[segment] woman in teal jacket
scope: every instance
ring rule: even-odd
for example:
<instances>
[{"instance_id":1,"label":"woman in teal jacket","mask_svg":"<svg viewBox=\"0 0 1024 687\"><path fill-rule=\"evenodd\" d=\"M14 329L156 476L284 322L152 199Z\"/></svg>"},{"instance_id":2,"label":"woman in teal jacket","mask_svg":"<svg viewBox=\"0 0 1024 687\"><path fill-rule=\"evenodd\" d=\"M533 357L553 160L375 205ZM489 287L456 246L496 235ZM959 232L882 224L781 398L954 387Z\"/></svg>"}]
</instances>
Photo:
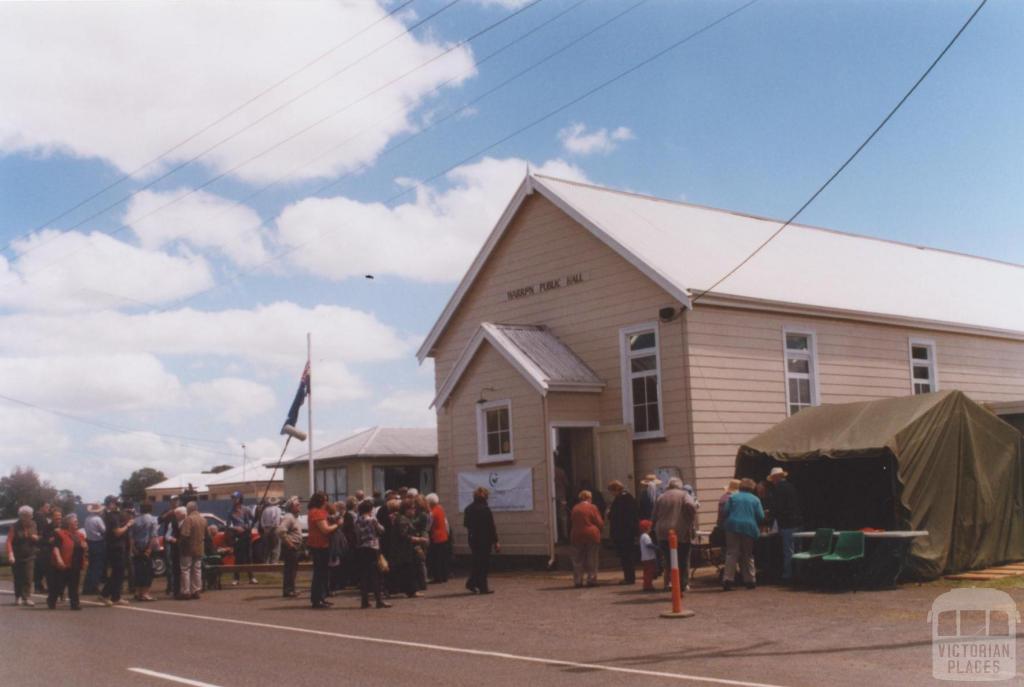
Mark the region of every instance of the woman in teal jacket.
<instances>
[{"instance_id":1,"label":"woman in teal jacket","mask_svg":"<svg viewBox=\"0 0 1024 687\"><path fill-rule=\"evenodd\" d=\"M761 524L764 520L764 511L760 501L753 492L756 486L752 479L743 479L740 483L739 490L728 499L724 506L726 541L726 557L723 578L723 589L730 592L733 588L737 564L739 564L745 585L749 590L756 586L756 575L754 557L754 543L759 535Z\"/></svg>"}]
</instances>

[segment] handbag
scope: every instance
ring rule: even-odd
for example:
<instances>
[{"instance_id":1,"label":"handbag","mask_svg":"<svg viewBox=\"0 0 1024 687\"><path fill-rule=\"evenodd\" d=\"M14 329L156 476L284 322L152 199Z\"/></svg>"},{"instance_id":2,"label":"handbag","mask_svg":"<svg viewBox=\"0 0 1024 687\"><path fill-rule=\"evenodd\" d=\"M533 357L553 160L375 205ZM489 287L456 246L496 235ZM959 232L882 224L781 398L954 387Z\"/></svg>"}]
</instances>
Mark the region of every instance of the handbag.
<instances>
[{"instance_id":1,"label":"handbag","mask_svg":"<svg viewBox=\"0 0 1024 687\"><path fill-rule=\"evenodd\" d=\"M382 574L386 574L389 572L390 568L387 560L383 554L378 554L377 564L378 570Z\"/></svg>"}]
</instances>

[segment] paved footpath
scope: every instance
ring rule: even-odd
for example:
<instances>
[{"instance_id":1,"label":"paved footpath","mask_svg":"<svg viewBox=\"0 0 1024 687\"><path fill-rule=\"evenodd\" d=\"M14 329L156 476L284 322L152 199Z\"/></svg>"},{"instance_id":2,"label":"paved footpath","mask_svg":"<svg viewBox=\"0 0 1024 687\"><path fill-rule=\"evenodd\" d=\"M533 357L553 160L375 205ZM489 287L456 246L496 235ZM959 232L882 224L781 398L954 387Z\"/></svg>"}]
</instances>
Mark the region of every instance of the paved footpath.
<instances>
[{"instance_id":1,"label":"paved footpath","mask_svg":"<svg viewBox=\"0 0 1024 687\"><path fill-rule=\"evenodd\" d=\"M75 614L65 606L49 612L40 598L35 609L12 606L9 581L0 585L0 684L7 686L60 684L118 686L191 684L224 687L338 681L346 685L485 685L489 687L714 685L798 687L824 685L867 687L939 684L931 679L930 628L926 618L932 599L946 589L911 585L894 591L831 594L772 588L724 593L712 585L696 583L685 604L698 614L685 620L664 620L657 613L668 608L668 595L608 584L590 590L574 590L564 576L539 575L495 576L496 595L478 597L464 592L460 580L433 587L423 599L395 599L393 609L363 611L351 591L334 598L334 609L313 612L301 600L283 599L271 586L248 586L207 593L201 601L163 601L113 609L92 605ZM1024 594L1012 592L1020 604Z\"/></svg>"}]
</instances>

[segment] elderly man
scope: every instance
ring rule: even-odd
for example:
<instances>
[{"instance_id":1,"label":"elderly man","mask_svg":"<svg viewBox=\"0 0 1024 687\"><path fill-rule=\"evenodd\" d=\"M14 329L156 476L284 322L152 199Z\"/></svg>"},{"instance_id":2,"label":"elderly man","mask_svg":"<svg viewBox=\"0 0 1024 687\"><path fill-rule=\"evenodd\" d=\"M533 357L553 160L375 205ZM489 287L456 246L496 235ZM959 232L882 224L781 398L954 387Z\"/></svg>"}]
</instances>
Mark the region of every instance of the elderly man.
<instances>
[{"instance_id":1,"label":"elderly man","mask_svg":"<svg viewBox=\"0 0 1024 687\"><path fill-rule=\"evenodd\" d=\"M280 560L281 544L277 532L282 516L278 497L270 497L260 515L260 528L263 558L263 562L275 564Z\"/></svg>"},{"instance_id":2,"label":"elderly man","mask_svg":"<svg viewBox=\"0 0 1024 687\"><path fill-rule=\"evenodd\" d=\"M768 479L772 486L768 494L769 505L768 509L777 524L781 539L783 556L783 563L782 582L787 583L792 580L792 558L794 551L794 535L802 524L802 519L799 495L794 485L786 479L788 475L782 467L772 467Z\"/></svg>"},{"instance_id":3,"label":"elderly man","mask_svg":"<svg viewBox=\"0 0 1024 687\"><path fill-rule=\"evenodd\" d=\"M92 503L87 506L87 516L84 523L84 528L88 549L88 565L85 582L82 591L82 595L94 595L99 593L99 589L105 563L105 528L102 517L103 505L96 503Z\"/></svg>"},{"instance_id":4,"label":"elderly man","mask_svg":"<svg viewBox=\"0 0 1024 687\"><path fill-rule=\"evenodd\" d=\"M132 569L135 588L135 600L140 601L156 601L150 594L153 578L152 558L157 548L158 522L156 517L152 515L153 504L147 500L140 505L140 514L135 518L129 531L130 535Z\"/></svg>"},{"instance_id":5,"label":"elderly man","mask_svg":"<svg viewBox=\"0 0 1024 687\"><path fill-rule=\"evenodd\" d=\"M627 585L635 584L636 551L637 547L636 543L639 526L638 508L636 500L619 480L614 480L607 485L608 490L613 496L613 500L608 509L608 519L611 531L611 537L619 557L624 576L620 584Z\"/></svg>"},{"instance_id":6,"label":"elderly man","mask_svg":"<svg viewBox=\"0 0 1024 687\"><path fill-rule=\"evenodd\" d=\"M252 563L252 543L253 515L250 509L244 505L242 492L237 491L232 494L232 509L227 518L226 525L233 540L233 550L236 564L247 564ZM256 584L257 580L254 575L249 573L249 584ZM235 572L233 585L239 585L239 574Z\"/></svg>"},{"instance_id":7,"label":"elderly man","mask_svg":"<svg viewBox=\"0 0 1024 687\"><path fill-rule=\"evenodd\" d=\"M46 592L45 584L48 576L50 553L53 536L53 526L51 516L51 504L45 501L33 515L38 535L37 546L37 553L33 573L34 589L35 593L40 594Z\"/></svg>"},{"instance_id":8,"label":"elderly man","mask_svg":"<svg viewBox=\"0 0 1024 687\"><path fill-rule=\"evenodd\" d=\"M282 592L284 597L296 597L295 585L298 567L298 558L302 543L302 533L298 519L300 512L300 501L298 496L292 496L285 505L285 511L280 520L277 533L281 546L281 557L284 563L283 586Z\"/></svg>"},{"instance_id":9,"label":"elderly man","mask_svg":"<svg viewBox=\"0 0 1024 687\"><path fill-rule=\"evenodd\" d=\"M199 599L202 588L201 566L205 548L206 522L202 515L198 512L198 505L197 501L190 501L186 507L186 516L179 529L180 563L181 576L180 581L181 589L180 600L191 599Z\"/></svg>"},{"instance_id":10,"label":"elderly man","mask_svg":"<svg viewBox=\"0 0 1024 687\"><path fill-rule=\"evenodd\" d=\"M669 480L666 491L655 502L652 517L652 530L654 531L666 563L670 560L669 541L669 532L675 530L677 537L677 550L681 584L684 590L688 590L689 560L690 546L694 528L697 508L696 502L683 488L683 483L680 478L674 477ZM664 588L668 590L670 577L666 571Z\"/></svg>"}]
</instances>

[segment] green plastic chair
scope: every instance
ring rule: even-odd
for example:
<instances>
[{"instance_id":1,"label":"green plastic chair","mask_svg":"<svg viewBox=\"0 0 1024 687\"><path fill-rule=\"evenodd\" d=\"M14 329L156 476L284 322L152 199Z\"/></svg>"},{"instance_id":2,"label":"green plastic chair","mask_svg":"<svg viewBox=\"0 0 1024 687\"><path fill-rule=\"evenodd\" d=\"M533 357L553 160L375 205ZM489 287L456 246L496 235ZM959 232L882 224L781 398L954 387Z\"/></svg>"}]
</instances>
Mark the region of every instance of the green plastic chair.
<instances>
[{"instance_id":1,"label":"green plastic chair","mask_svg":"<svg viewBox=\"0 0 1024 687\"><path fill-rule=\"evenodd\" d=\"M864 559L864 533L859 531L849 531L847 532L840 532L833 552L822 556L822 560L826 562L837 563L843 563Z\"/></svg>"},{"instance_id":2,"label":"green plastic chair","mask_svg":"<svg viewBox=\"0 0 1024 687\"><path fill-rule=\"evenodd\" d=\"M830 528L820 528L816 530L809 549L806 551L794 553L792 557L793 560L804 561L820 558L831 553L834 530Z\"/></svg>"}]
</instances>

